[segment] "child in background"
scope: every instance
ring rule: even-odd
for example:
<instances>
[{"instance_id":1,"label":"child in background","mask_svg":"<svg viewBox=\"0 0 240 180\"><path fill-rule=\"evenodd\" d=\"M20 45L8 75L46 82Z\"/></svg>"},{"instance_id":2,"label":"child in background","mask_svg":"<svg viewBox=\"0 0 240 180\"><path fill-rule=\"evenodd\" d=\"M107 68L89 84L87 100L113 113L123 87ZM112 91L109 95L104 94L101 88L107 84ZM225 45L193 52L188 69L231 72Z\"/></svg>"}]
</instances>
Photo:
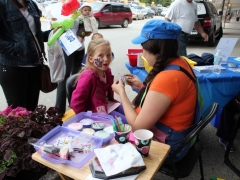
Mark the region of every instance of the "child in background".
<instances>
[{"instance_id":1,"label":"child in background","mask_svg":"<svg viewBox=\"0 0 240 180\"><path fill-rule=\"evenodd\" d=\"M91 40L102 39L103 39L103 35L100 33L94 33L92 36Z\"/></svg>"},{"instance_id":2,"label":"child in background","mask_svg":"<svg viewBox=\"0 0 240 180\"><path fill-rule=\"evenodd\" d=\"M111 87L113 83L114 77L111 72L109 66L112 61L112 53L109 41L102 39L97 39L90 41L87 52L86 67L80 74L78 78L78 83L77 81L76 89L73 91L70 106L74 110L75 114L82 112L90 111L95 112L99 112L112 115L113 117L117 116L122 118L123 123L127 123L123 111L122 106L114 98L114 94Z\"/></svg>"},{"instance_id":3,"label":"child in background","mask_svg":"<svg viewBox=\"0 0 240 180\"><path fill-rule=\"evenodd\" d=\"M92 12L91 4L90 4L86 2L80 7L80 10L81 14L78 18L79 22L79 27L77 32L77 36L81 37L82 39L83 40L79 40L82 42L85 37L85 36L89 36L92 33L97 33L98 31L98 27L97 22L93 15L93 10Z\"/></svg>"}]
</instances>

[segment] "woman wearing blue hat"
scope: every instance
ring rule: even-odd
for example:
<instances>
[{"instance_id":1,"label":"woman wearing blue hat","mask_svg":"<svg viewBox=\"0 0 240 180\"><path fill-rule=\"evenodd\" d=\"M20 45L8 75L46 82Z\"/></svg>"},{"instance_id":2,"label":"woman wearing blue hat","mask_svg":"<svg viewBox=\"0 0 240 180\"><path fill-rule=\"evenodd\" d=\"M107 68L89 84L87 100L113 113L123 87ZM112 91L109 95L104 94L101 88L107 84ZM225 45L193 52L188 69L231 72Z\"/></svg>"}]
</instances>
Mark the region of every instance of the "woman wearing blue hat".
<instances>
[{"instance_id":1,"label":"woman wearing blue hat","mask_svg":"<svg viewBox=\"0 0 240 180\"><path fill-rule=\"evenodd\" d=\"M131 104L126 94L124 86L121 80L115 82L112 86L113 91L119 95L122 103L127 121L132 127L134 131L138 129L150 129L154 134L154 140L171 145L171 152L175 150L183 139L189 132L188 128L194 123L195 109L197 97L197 91L194 83L186 74L179 70L167 69L171 65L176 65L184 69L194 78L196 78L191 68L185 60L178 56L178 44L177 39L181 31L181 27L176 24L162 20L151 20L146 23L142 29L140 35L132 40L132 44L141 44L143 51L143 55L153 69L149 73L144 82L141 82L137 77L132 75L129 79L127 83L140 91ZM176 156L175 162L182 159L187 152L189 148L186 148Z\"/></svg>"}]
</instances>

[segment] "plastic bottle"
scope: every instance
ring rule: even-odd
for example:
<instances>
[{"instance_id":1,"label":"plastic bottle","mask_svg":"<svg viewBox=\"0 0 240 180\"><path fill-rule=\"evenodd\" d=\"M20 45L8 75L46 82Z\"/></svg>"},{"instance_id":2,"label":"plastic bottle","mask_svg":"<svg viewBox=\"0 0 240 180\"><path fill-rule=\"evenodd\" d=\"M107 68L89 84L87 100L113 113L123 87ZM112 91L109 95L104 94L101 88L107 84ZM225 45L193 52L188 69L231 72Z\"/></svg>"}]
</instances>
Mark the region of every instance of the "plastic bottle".
<instances>
[{"instance_id":1,"label":"plastic bottle","mask_svg":"<svg viewBox=\"0 0 240 180\"><path fill-rule=\"evenodd\" d=\"M217 50L217 51L214 56L214 64L220 65L222 61L222 55L221 50Z\"/></svg>"},{"instance_id":2,"label":"plastic bottle","mask_svg":"<svg viewBox=\"0 0 240 180\"><path fill-rule=\"evenodd\" d=\"M221 50L217 50L217 51L214 56L214 62L213 73L218 74L220 74L221 70L222 55Z\"/></svg>"}]
</instances>

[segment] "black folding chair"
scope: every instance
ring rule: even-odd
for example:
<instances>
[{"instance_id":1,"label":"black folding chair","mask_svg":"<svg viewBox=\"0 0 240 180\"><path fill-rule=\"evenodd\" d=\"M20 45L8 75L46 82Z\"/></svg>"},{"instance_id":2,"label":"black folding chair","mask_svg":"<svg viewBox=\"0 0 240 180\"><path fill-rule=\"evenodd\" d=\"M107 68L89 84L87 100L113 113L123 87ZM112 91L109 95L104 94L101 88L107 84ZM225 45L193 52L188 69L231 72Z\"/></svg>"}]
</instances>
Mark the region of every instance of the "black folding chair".
<instances>
[{"instance_id":1,"label":"black folding chair","mask_svg":"<svg viewBox=\"0 0 240 180\"><path fill-rule=\"evenodd\" d=\"M66 95L68 99L69 104L70 104L73 90L76 88L74 85L75 82L77 77L79 76L79 74L76 74L72 75L69 77L68 78L66 81Z\"/></svg>"},{"instance_id":2,"label":"black folding chair","mask_svg":"<svg viewBox=\"0 0 240 180\"><path fill-rule=\"evenodd\" d=\"M197 161L199 160L201 179L202 180L204 180L204 176L203 169L201 153L203 149L203 146L199 138L199 134L204 127L210 122L217 112L219 106L218 103L213 103L211 106L206 109L202 115L202 119L196 126L189 134L181 143L179 147L165 160L163 165L160 169L159 171L169 176L174 177L175 180L178 180L178 178L183 178L188 177L191 173ZM190 142L194 142L186 155L183 159L179 161L174 163L173 159L184 147L190 143Z\"/></svg>"},{"instance_id":3,"label":"black folding chair","mask_svg":"<svg viewBox=\"0 0 240 180\"><path fill-rule=\"evenodd\" d=\"M240 124L240 113L239 113L235 115L234 118L235 123L234 128L230 137L229 143L225 152L224 157L224 162L236 175L240 177L240 172L233 164L230 160L229 158L230 150L232 146L238 131Z\"/></svg>"}]
</instances>

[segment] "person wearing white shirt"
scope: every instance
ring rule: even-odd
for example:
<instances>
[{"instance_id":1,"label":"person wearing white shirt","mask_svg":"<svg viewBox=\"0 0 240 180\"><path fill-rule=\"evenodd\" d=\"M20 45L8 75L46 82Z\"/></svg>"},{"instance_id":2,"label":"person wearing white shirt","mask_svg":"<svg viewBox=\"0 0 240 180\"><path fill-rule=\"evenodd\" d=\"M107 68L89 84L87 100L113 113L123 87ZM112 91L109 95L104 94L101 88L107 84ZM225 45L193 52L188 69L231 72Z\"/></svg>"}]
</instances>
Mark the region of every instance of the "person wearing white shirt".
<instances>
[{"instance_id":1,"label":"person wearing white shirt","mask_svg":"<svg viewBox=\"0 0 240 180\"><path fill-rule=\"evenodd\" d=\"M196 29L198 33L200 33L204 40L204 41L208 41L208 36L204 31L199 21L198 22L197 11L197 3L192 0L175 0L170 6L167 13L166 12L165 20L171 22L171 21L177 24L182 28L182 32L178 38L178 54L181 56L187 56L187 50L186 50L188 38L188 34L191 33L192 29Z\"/></svg>"}]
</instances>

